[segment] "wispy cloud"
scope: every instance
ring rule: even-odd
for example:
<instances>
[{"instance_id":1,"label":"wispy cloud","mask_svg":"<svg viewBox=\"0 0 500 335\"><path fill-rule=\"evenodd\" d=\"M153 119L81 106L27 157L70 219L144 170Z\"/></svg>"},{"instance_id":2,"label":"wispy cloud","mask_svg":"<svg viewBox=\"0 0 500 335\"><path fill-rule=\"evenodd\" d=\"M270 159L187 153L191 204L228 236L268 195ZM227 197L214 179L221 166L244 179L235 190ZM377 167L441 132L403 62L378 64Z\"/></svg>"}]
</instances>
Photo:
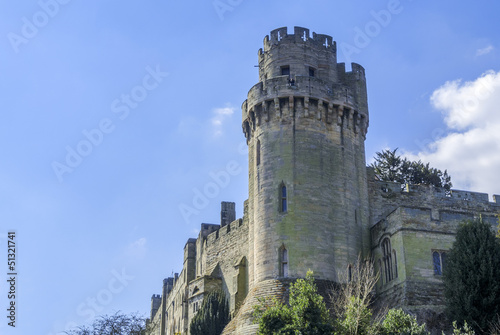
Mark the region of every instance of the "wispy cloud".
<instances>
[{"instance_id":1,"label":"wispy cloud","mask_svg":"<svg viewBox=\"0 0 500 335\"><path fill-rule=\"evenodd\" d=\"M128 245L126 251L127 256L141 259L145 257L147 250L146 246L147 242L146 238L142 237Z\"/></svg>"},{"instance_id":2,"label":"wispy cloud","mask_svg":"<svg viewBox=\"0 0 500 335\"><path fill-rule=\"evenodd\" d=\"M213 134L214 136L218 136L222 135L223 131L223 125L225 120L229 118L234 114L235 108L233 107L228 103L226 107L216 108L212 111L214 115L211 120L211 122L213 129Z\"/></svg>"},{"instance_id":3,"label":"wispy cloud","mask_svg":"<svg viewBox=\"0 0 500 335\"><path fill-rule=\"evenodd\" d=\"M417 154L418 158L428 162L441 169L448 169L455 187L496 194L500 193L500 141L500 72L488 71L473 81L465 82L458 80L446 83L435 91L431 97L431 102L435 108L442 112L447 129L443 132L444 136L433 141L429 146L428 151L423 151Z\"/></svg>"},{"instance_id":4,"label":"wispy cloud","mask_svg":"<svg viewBox=\"0 0 500 335\"><path fill-rule=\"evenodd\" d=\"M477 50L476 52L476 56L480 56L485 55L489 53L494 50L494 47L491 45L489 45L485 47Z\"/></svg>"}]
</instances>

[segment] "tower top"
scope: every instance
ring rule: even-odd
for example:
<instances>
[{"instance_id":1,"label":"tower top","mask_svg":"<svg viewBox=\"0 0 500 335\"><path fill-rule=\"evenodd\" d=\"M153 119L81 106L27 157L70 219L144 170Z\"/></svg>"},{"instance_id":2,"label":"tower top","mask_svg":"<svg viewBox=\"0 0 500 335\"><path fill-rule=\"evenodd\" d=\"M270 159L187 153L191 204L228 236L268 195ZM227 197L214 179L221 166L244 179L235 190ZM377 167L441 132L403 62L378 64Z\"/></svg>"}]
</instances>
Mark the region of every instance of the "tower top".
<instances>
[{"instance_id":1,"label":"tower top","mask_svg":"<svg viewBox=\"0 0 500 335\"><path fill-rule=\"evenodd\" d=\"M331 36L313 33L313 38L310 37L309 29L298 27L294 27L294 34L288 34L286 26L274 30L264 38L264 48L259 49L258 53L259 63L259 81L264 81L268 79L283 75L288 75L293 79L297 76L314 76L326 80L337 80L336 69L337 64L336 49L336 45Z\"/></svg>"},{"instance_id":2,"label":"tower top","mask_svg":"<svg viewBox=\"0 0 500 335\"><path fill-rule=\"evenodd\" d=\"M285 43L301 43L306 44L313 45L319 48L322 48L336 52L336 46L335 42L331 36L322 34L317 34L313 31L313 36L311 39L309 29L295 26L293 35L289 35L287 31L287 27L278 28L274 30L268 35L264 39L264 52L270 49L274 45Z\"/></svg>"}]
</instances>

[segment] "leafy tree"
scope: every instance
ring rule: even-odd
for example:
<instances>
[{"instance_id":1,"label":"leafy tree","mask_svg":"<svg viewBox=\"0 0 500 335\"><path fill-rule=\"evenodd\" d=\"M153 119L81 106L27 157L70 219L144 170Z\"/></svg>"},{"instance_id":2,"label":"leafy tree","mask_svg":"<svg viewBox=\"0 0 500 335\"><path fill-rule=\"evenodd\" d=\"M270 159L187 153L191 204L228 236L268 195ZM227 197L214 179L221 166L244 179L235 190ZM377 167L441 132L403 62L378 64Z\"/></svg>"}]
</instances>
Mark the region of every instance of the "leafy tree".
<instances>
[{"instance_id":1,"label":"leafy tree","mask_svg":"<svg viewBox=\"0 0 500 335\"><path fill-rule=\"evenodd\" d=\"M265 300L261 299L260 301L260 305L254 306L254 312L255 322L259 323L258 334L261 335L295 335L295 330L293 322L293 316L291 308L287 305L282 303L275 298L273 298L270 304L266 304Z\"/></svg>"},{"instance_id":2,"label":"leafy tree","mask_svg":"<svg viewBox=\"0 0 500 335\"><path fill-rule=\"evenodd\" d=\"M475 333L473 329L467 324L467 321L464 322L464 326L462 327L458 327L456 321L453 321L453 335L475 335Z\"/></svg>"},{"instance_id":3,"label":"leafy tree","mask_svg":"<svg viewBox=\"0 0 500 335\"><path fill-rule=\"evenodd\" d=\"M429 163L425 164L419 160L420 161L411 161L397 154L397 148L391 151L387 149L376 153L375 162L370 165L374 170L376 176L379 180L397 182L404 184L421 184L432 185L436 187L443 187L448 190L450 190L452 186L451 179L446 170L443 173L441 170L431 167Z\"/></svg>"},{"instance_id":4,"label":"leafy tree","mask_svg":"<svg viewBox=\"0 0 500 335\"><path fill-rule=\"evenodd\" d=\"M146 333L145 318L141 317L136 314L125 314L117 311L114 315L106 315L98 317L90 326L81 326L76 329L64 332L69 335L145 335Z\"/></svg>"},{"instance_id":5,"label":"leafy tree","mask_svg":"<svg viewBox=\"0 0 500 335\"><path fill-rule=\"evenodd\" d=\"M312 271L308 271L305 279L298 279L295 283L291 285L290 292L290 305L292 310L293 322L296 329L303 335L330 334L333 329L328 310L322 296L317 293L317 288L314 282L314 279Z\"/></svg>"},{"instance_id":6,"label":"leafy tree","mask_svg":"<svg viewBox=\"0 0 500 335\"><path fill-rule=\"evenodd\" d=\"M379 278L378 274L375 273L372 261L362 261L359 259L351 268L349 273L347 272L339 274L339 278L344 284L339 288L334 290L331 299L335 302L333 307L336 317L335 326L337 334L353 335L360 334L371 334L376 332L377 325L379 321L377 316L374 321L370 307L372 300L372 293Z\"/></svg>"},{"instance_id":7,"label":"leafy tree","mask_svg":"<svg viewBox=\"0 0 500 335\"><path fill-rule=\"evenodd\" d=\"M274 298L269 306L266 305L262 300L260 305L254 307L254 312L255 322L259 324L258 335L320 335L333 333L333 328L328 311L322 297L317 292L312 272L308 271L305 279L299 279L290 286L290 297L289 301L290 305L283 304Z\"/></svg>"},{"instance_id":8,"label":"leafy tree","mask_svg":"<svg viewBox=\"0 0 500 335\"><path fill-rule=\"evenodd\" d=\"M380 333L386 335L395 335L399 334L406 335L424 335L428 334L425 328L425 324L421 325L418 325L416 318L406 313L401 309L390 309L387 314L381 325Z\"/></svg>"},{"instance_id":9,"label":"leafy tree","mask_svg":"<svg viewBox=\"0 0 500 335\"><path fill-rule=\"evenodd\" d=\"M347 303L344 314L340 318L336 320L336 335L351 335L372 334L376 334L377 323L372 323L372 310L365 304L362 301L359 297L351 296Z\"/></svg>"},{"instance_id":10,"label":"leafy tree","mask_svg":"<svg viewBox=\"0 0 500 335\"><path fill-rule=\"evenodd\" d=\"M495 237L490 225L479 220L467 221L458 228L455 242L447 255L447 262L443 270L447 309L450 319L461 322L465 321L474 328L475 332L481 332L487 329L490 321L495 319L500 310L500 240Z\"/></svg>"},{"instance_id":11,"label":"leafy tree","mask_svg":"<svg viewBox=\"0 0 500 335\"><path fill-rule=\"evenodd\" d=\"M335 302L334 309L337 318L335 322L335 335L364 335L375 334L392 335L399 334L424 335L428 334L424 325L419 326L415 318L399 309L390 309L383 319L384 310L374 315L371 306L375 286L379 278L379 274L375 272L374 267L372 262L368 260L363 261L359 260L351 267L350 271L339 275L339 279L346 284L342 284L341 288L336 290L331 299Z\"/></svg>"},{"instance_id":12,"label":"leafy tree","mask_svg":"<svg viewBox=\"0 0 500 335\"><path fill-rule=\"evenodd\" d=\"M203 301L199 311L192 320L190 326L190 335L220 335L229 321L230 317L229 310L229 306L222 291L214 291L209 293Z\"/></svg>"}]
</instances>

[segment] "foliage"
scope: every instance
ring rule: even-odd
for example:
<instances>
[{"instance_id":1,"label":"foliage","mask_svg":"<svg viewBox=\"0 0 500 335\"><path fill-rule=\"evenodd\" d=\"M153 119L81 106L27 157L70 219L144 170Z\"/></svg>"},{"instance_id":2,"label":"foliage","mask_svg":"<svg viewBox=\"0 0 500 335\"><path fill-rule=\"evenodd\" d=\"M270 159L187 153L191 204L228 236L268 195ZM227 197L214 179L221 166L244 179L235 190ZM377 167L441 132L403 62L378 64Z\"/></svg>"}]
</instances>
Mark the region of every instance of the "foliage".
<instances>
[{"instance_id":1,"label":"foliage","mask_svg":"<svg viewBox=\"0 0 500 335\"><path fill-rule=\"evenodd\" d=\"M336 320L336 330L335 334L340 335L372 334L376 333L377 324L372 322L372 313L369 307L362 302L361 298L352 296L347 303L344 314Z\"/></svg>"},{"instance_id":2,"label":"foliage","mask_svg":"<svg viewBox=\"0 0 500 335\"><path fill-rule=\"evenodd\" d=\"M475 335L475 333L473 329L467 324L467 321L464 321L464 326L462 327L458 327L456 321L453 321L453 335Z\"/></svg>"},{"instance_id":3,"label":"foliage","mask_svg":"<svg viewBox=\"0 0 500 335\"><path fill-rule=\"evenodd\" d=\"M372 322L372 313L370 308L372 296L372 293L379 278L378 274L375 273L372 261L362 261L359 259L351 268L350 273L346 272L339 275L341 282L345 283L339 289L335 290L332 296L332 301L335 301L334 308L334 312L336 316L335 326L337 334L347 334L351 335L360 334L371 334L375 332L377 327L378 321Z\"/></svg>"},{"instance_id":4,"label":"foliage","mask_svg":"<svg viewBox=\"0 0 500 335\"><path fill-rule=\"evenodd\" d=\"M265 335L290 335L295 334L293 327L293 321L292 310L286 305L280 302L275 298L273 298L270 305L267 305L263 299L260 300L260 305L254 306L254 313L255 321L259 323L258 334Z\"/></svg>"},{"instance_id":5,"label":"foliage","mask_svg":"<svg viewBox=\"0 0 500 335\"><path fill-rule=\"evenodd\" d=\"M425 164L419 160L417 161L411 161L406 158L403 158L396 153L397 148L391 151L387 149L376 153L375 162L370 165L374 170L375 175L379 180L397 182L404 184L421 184L432 185L436 187L443 187L447 190L450 190L452 186L451 179L446 170L443 172L437 168L430 167L429 163Z\"/></svg>"},{"instance_id":6,"label":"foliage","mask_svg":"<svg viewBox=\"0 0 500 335\"><path fill-rule=\"evenodd\" d=\"M500 311L500 241L495 237L490 225L479 220L465 222L458 228L455 242L447 256L447 261L444 267L444 280L447 311L451 320L465 320L477 332L487 329L490 321L494 319Z\"/></svg>"},{"instance_id":7,"label":"foliage","mask_svg":"<svg viewBox=\"0 0 500 335\"><path fill-rule=\"evenodd\" d=\"M496 236L496 237L500 239L500 215L497 215L498 221Z\"/></svg>"},{"instance_id":8,"label":"foliage","mask_svg":"<svg viewBox=\"0 0 500 335\"><path fill-rule=\"evenodd\" d=\"M76 329L64 332L69 335L142 335L146 334L145 319L135 314L124 314L120 312L117 312L112 315L106 315L98 317L90 326L81 326Z\"/></svg>"},{"instance_id":9,"label":"foliage","mask_svg":"<svg viewBox=\"0 0 500 335\"><path fill-rule=\"evenodd\" d=\"M229 321L230 317L229 310L229 306L222 291L213 291L208 294L203 301L199 311L192 320L190 326L190 335L220 335Z\"/></svg>"},{"instance_id":10,"label":"foliage","mask_svg":"<svg viewBox=\"0 0 500 335\"><path fill-rule=\"evenodd\" d=\"M386 335L394 335L398 334L409 335L424 335L428 334L425 328L425 324L421 325L418 325L416 318L406 313L401 309L390 309L381 325L380 333Z\"/></svg>"},{"instance_id":11,"label":"foliage","mask_svg":"<svg viewBox=\"0 0 500 335\"><path fill-rule=\"evenodd\" d=\"M332 334L333 328L328 311L322 297L317 292L312 272L308 271L305 279L299 279L290 286L290 294L289 305L284 304L274 299L268 307L262 300L260 305L254 307L254 312L255 322L259 324L258 335L313 335Z\"/></svg>"},{"instance_id":12,"label":"foliage","mask_svg":"<svg viewBox=\"0 0 500 335\"><path fill-rule=\"evenodd\" d=\"M295 283L291 285L290 292L290 306L292 310L293 322L296 329L303 335L327 334L331 332L333 329L331 325L329 314L322 296L317 293L317 288L314 282L314 279L312 271L308 271L305 279L298 279Z\"/></svg>"}]
</instances>

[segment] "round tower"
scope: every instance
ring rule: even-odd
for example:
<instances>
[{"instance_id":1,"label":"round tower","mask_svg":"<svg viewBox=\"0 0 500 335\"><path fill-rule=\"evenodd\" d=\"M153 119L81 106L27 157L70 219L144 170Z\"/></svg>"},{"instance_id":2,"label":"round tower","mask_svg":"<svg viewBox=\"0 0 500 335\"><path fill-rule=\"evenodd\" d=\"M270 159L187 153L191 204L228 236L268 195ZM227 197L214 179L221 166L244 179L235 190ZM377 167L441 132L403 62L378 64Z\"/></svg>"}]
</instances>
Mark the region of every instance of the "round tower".
<instances>
[{"instance_id":1,"label":"round tower","mask_svg":"<svg viewBox=\"0 0 500 335\"><path fill-rule=\"evenodd\" d=\"M259 50L259 83L252 87L242 107L243 129L249 148L249 197L248 204L249 226L249 280L250 288L267 279L305 277L308 268L312 270L317 278L338 281L337 273L356 261L359 255L367 255L369 251L368 202L364 142L368 124L368 112L365 73L362 66L352 63L352 72L346 72L344 63L337 63L336 44L330 36L313 33L312 39L307 28L295 27L294 34L287 34L287 27L274 30L264 40L264 48Z\"/></svg>"}]
</instances>

